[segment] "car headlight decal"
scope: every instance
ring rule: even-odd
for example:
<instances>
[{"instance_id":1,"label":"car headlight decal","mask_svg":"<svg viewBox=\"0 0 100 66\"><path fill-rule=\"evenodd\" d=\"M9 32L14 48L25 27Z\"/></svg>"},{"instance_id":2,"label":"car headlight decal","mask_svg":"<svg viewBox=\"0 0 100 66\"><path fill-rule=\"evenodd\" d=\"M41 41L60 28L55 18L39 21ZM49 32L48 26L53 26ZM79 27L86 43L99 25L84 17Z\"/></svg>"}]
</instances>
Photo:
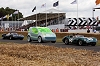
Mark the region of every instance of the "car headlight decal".
<instances>
[{"instance_id":1,"label":"car headlight decal","mask_svg":"<svg viewBox=\"0 0 100 66\"><path fill-rule=\"evenodd\" d=\"M93 40L93 38L86 38L89 40Z\"/></svg>"}]
</instances>

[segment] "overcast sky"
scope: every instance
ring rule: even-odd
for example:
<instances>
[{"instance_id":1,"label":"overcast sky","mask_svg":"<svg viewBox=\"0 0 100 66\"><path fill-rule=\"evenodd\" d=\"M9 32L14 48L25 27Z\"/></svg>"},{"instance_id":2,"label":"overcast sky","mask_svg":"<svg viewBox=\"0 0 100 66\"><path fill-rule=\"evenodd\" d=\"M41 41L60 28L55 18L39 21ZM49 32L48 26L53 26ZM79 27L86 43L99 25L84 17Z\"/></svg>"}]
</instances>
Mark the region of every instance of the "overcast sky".
<instances>
[{"instance_id":1,"label":"overcast sky","mask_svg":"<svg viewBox=\"0 0 100 66\"><path fill-rule=\"evenodd\" d=\"M59 0L59 5L58 7L53 7L53 3L57 2L58 0L2 0L4 1L0 1L0 7L5 7L3 8L8 7L15 9L18 9L23 15L25 17L38 13L42 12L43 11L53 8L58 9L61 11L66 13L66 17L77 17L77 4L71 4L71 2L75 1L73 0ZM96 5L95 2L97 0L78 0L78 17L93 17L93 12L92 11L94 10L91 10L95 7L99 7L99 5ZM100 10L96 10L94 13L95 18L96 17L99 16L100 19ZM46 2L46 10L45 7L43 8L41 8L42 4L45 4ZM32 9L36 6L36 10L33 12L32 13Z\"/></svg>"}]
</instances>

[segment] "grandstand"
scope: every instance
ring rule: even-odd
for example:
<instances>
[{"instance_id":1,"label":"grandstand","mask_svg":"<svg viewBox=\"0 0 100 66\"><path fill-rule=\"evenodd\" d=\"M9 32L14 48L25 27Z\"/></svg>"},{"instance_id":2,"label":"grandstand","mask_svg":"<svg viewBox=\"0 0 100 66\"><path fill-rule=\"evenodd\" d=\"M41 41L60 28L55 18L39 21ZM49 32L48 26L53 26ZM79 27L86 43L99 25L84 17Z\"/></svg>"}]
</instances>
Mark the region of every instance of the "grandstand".
<instances>
[{"instance_id":1,"label":"grandstand","mask_svg":"<svg viewBox=\"0 0 100 66\"><path fill-rule=\"evenodd\" d=\"M48 27L52 30L53 29L61 29L60 32L67 31L66 29L72 29L70 30L77 29L78 26L80 29L84 29L85 28L86 30L87 26L91 26L88 28L91 28L98 25L98 23L96 19L94 18L86 18L84 17L76 19L78 18L66 18L66 13L63 12L55 9L50 9L48 10L47 10L43 12L35 14L22 18L19 19L19 22L16 22L21 24L18 26L21 26L17 28L20 29L18 30L23 29L27 30L29 27L34 26L39 26L43 27L44 26ZM15 28L14 26L13 28ZM66 30L63 30L64 29Z\"/></svg>"},{"instance_id":2,"label":"grandstand","mask_svg":"<svg viewBox=\"0 0 100 66\"><path fill-rule=\"evenodd\" d=\"M60 28L58 29L63 29L68 28L69 29L73 28L77 28L78 25L80 29L81 28L85 28L87 26L97 26L98 24L97 25L97 20L96 19L91 17L89 18L82 17L77 19L78 18L66 18L66 13L63 12L55 9L51 9L44 11L45 12L35 14L24 18L19 19L22 20L35 20L35 22L28 24L27 27L28 28L31 26L46 26L53 29Z\"/></svg>"},{"instance_id":3,"label":"grandstand","mask_svg":"<svg viewBox=\"0 0 100 66\"><path fill-rule=\"evenodd\" d=\"M45 12L35 14L24 18L19 19L22 20L35 20L35 22L31 23L27 24L29 25L23 26L29 28L31 26L48 26L60 24L64 24L64 21L63 21L66 17L66 13L60 11L55 9L49 9L51 10L43 11ZM37 18L37 19L36 20L36 18ZM37 22L37 23L36 24L36 22ZM58 27L57 26L57 28L58 28Z\"/></svg>"}]
</instances>

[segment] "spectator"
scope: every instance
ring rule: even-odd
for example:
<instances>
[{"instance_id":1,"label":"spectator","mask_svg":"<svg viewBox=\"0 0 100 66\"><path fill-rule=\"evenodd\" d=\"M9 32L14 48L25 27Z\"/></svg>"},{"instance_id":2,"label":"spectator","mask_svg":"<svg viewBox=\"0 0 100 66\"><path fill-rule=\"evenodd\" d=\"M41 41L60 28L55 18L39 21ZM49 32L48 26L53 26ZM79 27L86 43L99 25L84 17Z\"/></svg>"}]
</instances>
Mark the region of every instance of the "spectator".
<instances>
[{"instance_id":1,"label":"spectator","mask_svg":"<svg viewBox=\"0 0 100 66\"><path fill-rule=\"evenodd\" d=\"M75 37L78 37L79 33L76 33Z\"/></svg>"},{"instance_id":2,"label":"spectator","mask_svg":"<svg viewBox=\"0 0 100 66\"><path fill-rule=\"evenodd\" d=\"M59 29L57 27L56 32L59 32Z\"/></svg>"},{"instance_id":3,"label":"spectator","mask_svg":"<svg viewBox=\"0 0 100 66\"><path fill-rule=\"evenodd\" d=\"M79 35L79 33L76 33L76 35Z\"/></svg>"},{"instance_id":4,"label":"spectator","mask_svg":"<svg viewBox=\"0 0 100 66\"><path fill-rule=\"evenodd\" d=\"M52 32L55 32L54 28L53 30L52 28Z\"/></svg>"},{"instance_id":5,"label":"spectator","mask_svg":"<svg viewBox=\"0 0 100 66\"><path fill-rule=\"evenodd\" d=\"M75 33L73 33L72 36L75 37Z\"/></svg>"},{"instance_id":6,"label":"spectator","mask_svg":"<svg viewBox=\"0 0 100 66\"><path fill-rule=\"evenodd\" d=\"M92 31L95 33L96 33L96 30Z\"/></svg>"},{"instance_id":7,"label":"spectator","mask_svg":"<svg viewBox=\"0 0 100 66\"><path fill-rule=\"evenodd\" d=\"M88 28L87 33L90 33L90 30Z\"/></svg>"}]
</instances>

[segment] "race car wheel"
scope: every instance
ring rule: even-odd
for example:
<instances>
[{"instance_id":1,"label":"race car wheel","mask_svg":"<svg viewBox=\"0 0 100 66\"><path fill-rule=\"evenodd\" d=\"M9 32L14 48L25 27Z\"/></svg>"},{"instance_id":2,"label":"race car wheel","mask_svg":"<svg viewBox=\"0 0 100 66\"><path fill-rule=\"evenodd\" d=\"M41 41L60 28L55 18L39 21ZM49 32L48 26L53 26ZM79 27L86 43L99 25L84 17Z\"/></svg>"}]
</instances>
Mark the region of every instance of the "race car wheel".
<instances>
[{"instance_id":1,"label":"race car wheel","mask_svg":"<svg viewBox=\"0 0 100 66\"><path fill-rule=\"evenodd\" d=\"M31 42L32 41L30 36L28 36L27 39L28 42Z\"/></svg>"},{"instance_id":2,"label":"race car wheel","mask_svg":"<svg viewBox=\"0 0 100 66\"><path fill-rule=\"evenodd\" d=\"M22 40L23 40L23 38L19 39Z\"/></svg>"},{"instance_id":3,"label":"race car wheel","mask_svg":"<svg viewBox=\"0 0 100 66\"><path fill-rule=\"evenodd\" d=\"M11 36L9 38L11 41L13 37Z\"/></svg>"},{"instance_id":4,"label":"race car wheel","mask_svg":"<svg viewBox=\"0 0 100 66\"><path fill-rule=\"evenodd\" d=\"M69 40L66 38L64 42L67 46L69 44Z\"/></svg>"},{"instance_id":5,"label":"race car wheel","mask_svg":"<svg viewBox=\"0 0 100 66\"><path fill-rule=\"evenodd\" d=\"M83 45L83 42L80 40L79 39L78 44L79 46Z\"/></svg>"},{"instance_id":6,"label":"race car wheel","mask_svg":"<svg viewBox=\"0 0 100 66\"><path fill-rule=\"evenodd\" d=\"M6 34L3 34L2 37L2 39L6 39Z\"/></svg>"},{"instance_id":7,"label":"race car wheel","mask_svg":"<svg viewBox=\"0 0 100 66\"><path fill-rule=\"evenodd\" d=\"M42 39L43 38L39 36L38 38L38 42L41 43L43 42Z\"/></svg>"},{"instance_id":8,"label":"race car wheel","mask_svg":"<svg viewBox=\"0 0 100 66\"><path fill-rule=\"evenodd\" d=\"M2 37L2 39L5 39L5 37Z\"/></svg>"},{"instance_id":9,"label":"race car wheel","mask_svg":"<svg viewBox=\"0 0 100 66\"><path fill-rule=\"evenodd\" d=\"M55 43L57 41L52 41L50 42Z\"/></svg>"}]
</instances>

